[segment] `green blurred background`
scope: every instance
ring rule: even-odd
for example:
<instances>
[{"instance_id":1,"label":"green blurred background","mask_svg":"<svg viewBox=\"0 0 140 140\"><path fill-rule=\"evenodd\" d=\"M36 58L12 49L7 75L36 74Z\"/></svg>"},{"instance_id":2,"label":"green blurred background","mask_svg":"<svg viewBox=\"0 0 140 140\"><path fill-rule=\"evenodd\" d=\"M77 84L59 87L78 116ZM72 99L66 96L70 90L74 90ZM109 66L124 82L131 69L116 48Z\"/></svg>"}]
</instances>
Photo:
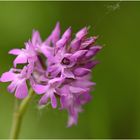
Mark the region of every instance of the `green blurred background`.
<instances>
[{"instance_id":1,"label":"green blurred background","mask_svg":"<svg viewBox=\"0 0 140 140\"><path fill-rule=\"evenodd\" d=\"M68 26L72 26L73 34L85 25L90 26L90 35L99 35L100 37L98 43L104 46L103 50L101 52L97 57L101 62L93 71L93 80L97 83L96 90L92 93L94 96L94 100L85 106L85 112L80 113L78 125L71 128L66 128L67 118L67 113L64 111L59 111L58 109L52 110L50 106L47 107L42 110L38 110L37 105L37 98L30 105L24 119L23 125L22 125L20 138L67 138L140 138L140 61L140 16L140 2L0 2L0 75L3 72L8 70L12 65L12 61L14 57L7 54L10 49L18 47L21 48L27 40L31 37L32 29L36 29L39 30L43 39L48 36L57 21L60 21L63 32ZM13 108L14 98L12 95L6 92L6 86L9 84L0 84L0 138L8 138L11 124Z\"/></svg>"}]
</instances>

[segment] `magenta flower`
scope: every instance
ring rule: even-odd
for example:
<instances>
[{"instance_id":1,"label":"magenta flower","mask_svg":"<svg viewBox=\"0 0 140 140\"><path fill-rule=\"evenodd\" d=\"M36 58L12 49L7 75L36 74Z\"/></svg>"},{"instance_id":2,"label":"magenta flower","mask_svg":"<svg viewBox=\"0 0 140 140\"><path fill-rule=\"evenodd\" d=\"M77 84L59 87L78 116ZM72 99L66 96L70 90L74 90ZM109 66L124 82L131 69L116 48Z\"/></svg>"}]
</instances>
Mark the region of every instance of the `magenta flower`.
<instances>
[{"instance_id":1,"label":"magenta flower","mask_svg":"<svg viewBox=\"0 0 140 140\"><path fill-rule=\"evenodd\" d=\"M96 83L91 82L91 69L95 67L99 62L94 58L96 54L100 51L102 47L96 44L97 37L95 36L91 37L87 37L88 33L87 27L85 27L76 34L74 39L72 39L72 30L70 26L60 37L60 24L57 22L56 26L48 38L43 42L38 31L33 31L32 37L29 41L25 43L25 48L21 49L14 49L8 52L11 54L16 55L16 57L13 63L14 67L9 71L2 74L1 78L1 82L11 82L8 87L8 91L12 93L15 92L16 98L22 99L28 96L28 90L26 82L28 82L29 86L33 89L36 94L41 96L39 103L40 106L47 105L48 101L50 100L52 107L55 108L57 107L57 100L60 100L60 110L64 109L68 111L69 116L68 123L68 127L74 124L77 124L78 118L78 114L83 111L82 106L90 101L91 99L90 91L92 90ZM22 65L24 69L18 69L18 64Z\"/></svg>"}]
</instances>

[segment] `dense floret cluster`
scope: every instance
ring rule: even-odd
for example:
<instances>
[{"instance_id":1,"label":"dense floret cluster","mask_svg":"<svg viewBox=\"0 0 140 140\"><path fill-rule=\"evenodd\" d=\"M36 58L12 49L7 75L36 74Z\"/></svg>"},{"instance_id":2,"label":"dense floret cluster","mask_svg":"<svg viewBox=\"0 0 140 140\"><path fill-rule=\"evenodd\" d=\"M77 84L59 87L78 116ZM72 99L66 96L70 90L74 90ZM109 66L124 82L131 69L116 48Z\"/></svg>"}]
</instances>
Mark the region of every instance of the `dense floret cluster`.
<instances>
[{"instance_id":1,"label":"dense floret cluster","mask_svg":"<svg viewBox=\"0 0 140 140\"><path fill-rule=\"evenodd\" d=\"M101 46L95 44L97 37L95 36L91 37L87 37L88 31L87 27L84 28L77 32L74 39L71 38L72 32L70 27L64 32L62 36L60 36L60 25L61 24L57 23L54 29L49 37L43 42L38 31L33 31L32 37L29 41L25 43L25 48L21 49L14 49L8 52L16 57L13 63L13 67L9 71L2 74L1 78L1 82L11 82L7 89L11 93L15 93L15 98L22 99L28 96L28 89L27 82L32 89L33 89L36 94L41 94L41 98L39 101L39 105L46 105L49 99L51 103L53 109L57 107L57 101L60 100L61 109L66 109L69 115L68 126L70 126L77 123L78 113L82 111L82 106L91 100L91 96L90 94L91 88L96 84L90 81L91 75L91 69L99 62L94 59L94 57L97 53L97 52L101 50ZM19 69L18 66L20 64L24 65L22 69Z\"/></svg>"}]
</instances>

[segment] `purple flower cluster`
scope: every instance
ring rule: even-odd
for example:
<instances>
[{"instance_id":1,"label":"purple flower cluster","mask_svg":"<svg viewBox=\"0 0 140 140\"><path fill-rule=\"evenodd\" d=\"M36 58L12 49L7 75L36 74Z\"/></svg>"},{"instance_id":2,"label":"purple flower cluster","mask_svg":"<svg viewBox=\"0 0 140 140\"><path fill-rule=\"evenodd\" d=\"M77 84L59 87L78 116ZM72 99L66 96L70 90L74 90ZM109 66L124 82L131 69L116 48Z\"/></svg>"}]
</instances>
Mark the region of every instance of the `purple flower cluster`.
<instances>
[{"instance_id":1,"label":"purple flower cluster","mask_svg":"<svg viewBox=\"0 0 140 140\"><path fill-rule=\"evenodd\" d=\"M50 100L52 107L55 108L57 107L57 99L60 99L60 103L61 105L60 109L66 109L69 115L68 126L70 126L77 123L78 113L82 111L82 105L90 101L91 97L90 92L91 88L96 84L90 81L91 75L91 69L99 62L93 59L93 58L102 47L95 44L97 37L95 36L91 37L87 37L88 31L87 26L76 33L74 40L71 39L72 32L70 27L64 32L62 36L60 36L60 26L58 22L54 29L49 37L43 42L38 31L33 31L32 39L25 43L25 48L21 49L14 49L8 52L16 57L13 63L13 68L6 72L2 74L1 78L1 82L11 82L7 89L11 93L15 93L16 98L22 99L28 96L28 88L27 84L33 89L36 94L42 95L39 101L39 105L46 105L49 99ZM23 66L23 69L18 68L19 64Z\"/></svg>"}]
</instances>

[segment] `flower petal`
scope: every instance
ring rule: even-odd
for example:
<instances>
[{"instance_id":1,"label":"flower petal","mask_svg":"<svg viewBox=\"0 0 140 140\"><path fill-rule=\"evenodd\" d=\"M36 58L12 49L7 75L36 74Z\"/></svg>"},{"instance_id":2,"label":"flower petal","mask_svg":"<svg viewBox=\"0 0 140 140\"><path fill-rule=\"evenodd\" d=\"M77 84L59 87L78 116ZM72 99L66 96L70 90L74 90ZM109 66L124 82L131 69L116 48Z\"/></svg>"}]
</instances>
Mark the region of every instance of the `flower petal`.
<instances>
[{"instance_id":1,"label":"flower petal","mask_svg":"<svg viewBox=\"0 0 140 140\"><path fill-rule=\"evenodd\" d=\"M86 53L85 57L89 59L97 54L97 52L99 52L100 51L102 47L100 46L95 46L91 47L89 51Z\"/></svg>"},{"instance_id":2,"label":"flower petal","mask_svg":"<svg viewBox=\"0 0 140 140\"><path fill-rule=\"evenodd\" d=\"M97 38L97 37L94 36L94 37L87 38L81 45L81 48L84 49L90 46L94 43L95 43L95 42Z\"/></svg>"},{"instance_id":3,"label":"flower petal","mask_svg":"<svg viewBox=\"0 0 140 140\"><path fill-rule=\"evenodd\" d=\"M76 125L77 124L77 120L78 120L77 116L75 116L69 115L68 124L67 126L70 127L73 125Z\"/></svg>"},{"instance_id":4,"label":"flower petal","mask_svg":"<svg viewBox=\"0 0 140 140\"><path fill-rule=\"evenodd\" d=\"M57 101L55 96L53 92L50 97L51 99L51 104L53 108L56 108L57 106Z\"/></svg>"},{"instance_id":5,"label":"flower petal","mask_svg":"<svg viewBox=\"0 0 140 140\"><path fill-rule=\"evenodd\" d=\"M92 69L94 67L98 64L99 64L99 61L95 60L93 61L89 61L84 67L88 69Z\"/></svg>"},{"instance_id":6,"label":"flower petal","mask_svg":"<svg viewBox=\"0 0 140 140\"><path fill-rule=\"evenodd\" d=\"M58 95L60 95L60 97L65 96L67 96L68 95L70 91L69 90L69 85L64 85L63 87L59 88L56 89Z\"/></svg>"},{"instance_id":7,"label":"flower petal","mask_svg":"<svg viewBox=\"0 0 140 140\"><path fill-rule=\"evenodd\" d=\"M60 77L56 78L58 77L51 79L49 82L49 84L53 87L57 87L62 84L62 83L64 80L64 78Z\"/></svg>"},{"instance_id":8,"label":"flower petal","mask_svg":"<svg viewBox=\"0 0 140 140\"><path fill-rule=\"evenodd\" d=\"M60 67L56 64L57 65L53 65L48 67L48 71L47 71L50 76L54 77L58 75L61 71L61 67Z\"/></svg>"},{"instance_id":9,"label":"flower petal","mask_svg":"<svg viewBox=\"0 0 140 140\"><path fill-rule=\"evenodd\" d=\"M45 105L47 103L49 96L48 92L47 94L46 92L41 98L39 102L39 105Z\"/></svg>"},{"instance_id":10,"label":"flower petal","mask_svg":"<svg viewBox=\"0 0 140 140\"><path fill-rule=\"evenodd\" d=\"M41 44L42 40L41 41L40 33L37 31L33 30L32 37L32 42L34 47L36 47L37 44Z\"/></svg>"},{"instance_id":11,"label":"flower petal","mask_svg":"<svg viewBox=\"0 0 140 140\"><path fill-rule=\"evenodd\" d=\"M87 50L80 50L76 52L70 57L73 59L81 59L79 58L83 57L83 54L84 56L86 52L87 54Z\"/></svg>"},{"instance_id":12,"label":"flower petal","mask_svg":"<svg viewBox=\"0 0 140 140\"><path fill-rule=\"evenodd\" d=\"M60 36L60 23L58 21L53 31L51 36L52 40L53 45L54 44L59 40Z\"/></svg>"},{"instance_id":13,"label":"flower petal","mask_svg":"<svg viewBox=\"0 0 140 140\"><path fill-rule=\"evenodd\" d=\"M21 54L22 55L18 55L14 61L14 66L16 67L17 64L20 64L27 63L27 57L26 56Z\"/></svg>"},{"instance_id":14,"label":"flower petal","mask_svg":"<svg viewBox=\"0 0 140 140\"><path fill-rule=\"evenodd\" d=\"M79 87L75 87L71 86L69 88L72 93L83 93L87 91L87 90Z\"/></svg>"},{"instance_id":15,"label":"flower petal","mask_svg":"<svg viewBox=\"0 0 140 140\"><path fill-rule=\"evenodd\" d=\"M1 82L7 82L11 81L15 79L15 76L16 74L10 71L8 72L3 73L0 79Z\"/></svg>"},{"instance_id":16,"label":"flower petal","mask_svg":"<svg viewBox=\"0 0 140 140\"><path fill-rule=\"evenodd\" d=\"M80 102L82 105L88 102L92 99L92 96L87 92L88 93L80 94L79 98Z\"/></svg>"},{"instance_id":17,"label":"flower petal","mask_svg":"<svg viewBox=\"0 0 140 140\"><path fill-rule=\"evenodd\" d=\"M88 31L87 27L85 27L82 29L78 32L77 31L76 38L81 39L82 39L87 35Z\"/></svg>"},{"instance_id":18,"label":"flower petal","mask_svg":"<svg viewBox=\"0 0 140 140\"><path fill-rule=\"evenodd\" d=\"M74 70L74 74L77 76L83 76L89 73L90 71L91 73L91 70L84 68L77 68Z\"/></svg>"},{"instance_id":19,"label":"flower petal","mask_svg":"<svg viewBox=\"0 0 140 140\"><path fill-rule=\"evenodd\" d=\"M54 48L50 47L51 46L46 45L43 43L41 47L41 50L44 55L50 60L54 60L53 59Z\"/></svg>"},{"instance_id":20,"label":"flower petal","mask_svg":"<svg viewBox=\"0 0 140 140\"><path fill-rule=\"evenodd\" d=\"M88 80L83 79L82 78L79 80L74 81L71 85L74 86L82 88L86 88L86 89L96 85L97 84ZM82 83L81 81L82 80Z\"/></svg>"},{"instance_id":21,"label":"flower petal","mask_svg":"<svg viewBox=\"0 0 140 140\"><path fill-rule=\"evenodd\" d=\"M47 45L50 45L51 41L52 42L54 46L55 44L59 39L60 37L60 24L58 21L55 27L50 36L46 39L44 43Z\"/></svg>"},{"instance_id":22,"label":"flower petal","mask_svg":"<svg viewBox=\"0 0 140 140\"><path fill-rule=\"evenodd\" d=\"M64 69L62 75L67 78L70 78L75 79L75 77L73 73L72 74L71 70L67 69Z\"/></svg>"},{"instance_id":23,"label":"flower petal","mask_svg":"<svg viewBox=\"0 0 140 140\"><path fill-rule=\"evenodd\" d=\"M81 40L77 39L76 39L72 41L70 47L70 48L72 52L78 50L79 49L81 44Z\"/></svg>"},{"instance_id":24,"label":"flower petal","mask_svg":"<svg viewBox=\"0 0 140 140\"><path fill-rule=\"evenodd\" d=\"M18 85L17 86L15 94L16 98L21 99L25 98L28 94L28 90L27 85L25 80Z\"/></svg>"},{"instance_id":25,"label":"flower petal","mask_svg":"<svg viewBox=\"0 0 140 140\"><path fill-rule=\"evenodd\" d=\"M38 94L42 94L46 92L47 88L47 86L36 84L34 85L32 85L33 90Z\"/></svg>"},{"instance_id":26,"label":"flower petal","mask_svg":"<svg viewBox=\"0 0 140 140\"><path fill-rule=\"evenodd\" d=\"M66 106L65 96L60 96L60 100L61 108L59 109L64 109Z\"/></svg>"},{"instance_id":27,"label":"flower petal","mask_svg":"<svg viewBox=\"0 0 140 140\"><path fill-rule=\"evenodd\" d=\"M15 90L17 86L17 82L16 81L12 81L10 85L9 85L7 89L9 91L7 92L13 93Z\"/></svg>"},{"instance_id":28,"label":"flower petal","mask_svg":"<svg viewBox=\"0 0 140 140\"><path fill-rule=\"evenodd\" d=\"M9 51L9 54L18 55L22 52L20 49L13 49Z\"/></svg>"},{"instance_id":29,"label":"flower petal","mask_svg":"<svg viewBox=\"0 0 140 140\"><path fill-rule=\"evenodd\" d=\"M62 38L66 38L64 39L69 40L71 36L71 27L69 27L64 33L62 36Z\"/></svg>"},{"instance_id":30,"label":"flower petal","mask_svg":"<svg viewBox=\"0 0 140 140\"><path fill-rule=\"evenodd\" d=\"M70 39L71 35L71 28L69 27L64 33L62 37L59 41L57 41L56 45L57 49L62 48L63 48Z\"/></svg>"}]
</instances>

